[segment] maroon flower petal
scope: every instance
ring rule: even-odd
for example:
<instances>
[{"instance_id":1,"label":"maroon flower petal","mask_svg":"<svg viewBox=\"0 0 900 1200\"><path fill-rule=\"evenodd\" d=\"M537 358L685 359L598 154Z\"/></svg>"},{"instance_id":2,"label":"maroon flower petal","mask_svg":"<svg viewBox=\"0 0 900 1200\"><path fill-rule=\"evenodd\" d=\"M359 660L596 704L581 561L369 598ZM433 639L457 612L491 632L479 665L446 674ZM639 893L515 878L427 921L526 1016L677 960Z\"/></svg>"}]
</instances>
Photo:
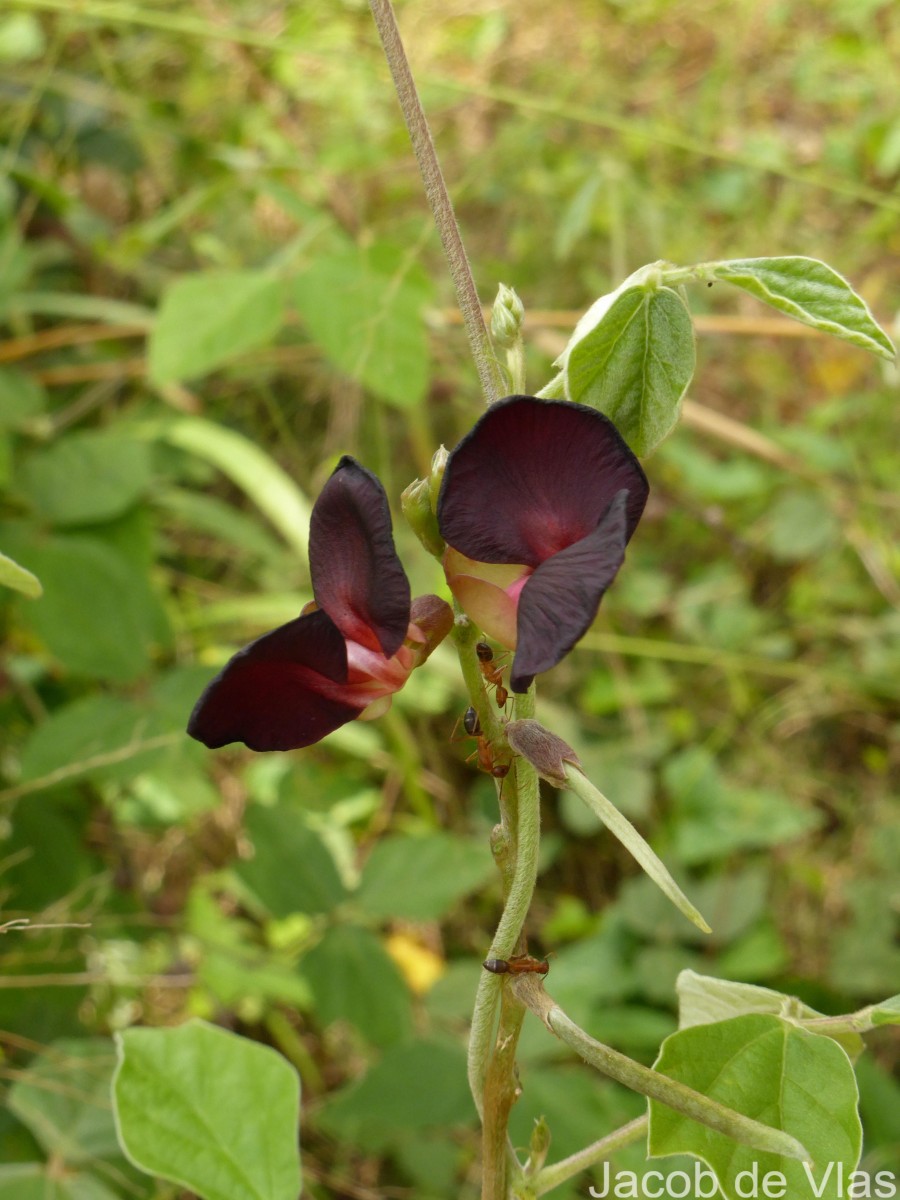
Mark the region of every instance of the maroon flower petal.
<instances>
[{"instance_id":1,"label":"maroon flower petal","mask_svg":"<svg viewBox=\"0 0 900 1200\"><path fill-rule=\"evenodd\" d=\"M409 621L411 595L409 584L393 543L391 517L385 493L379 479L348 455L343 457L318 497L311 516L309 551L311 575L315 599L346 638L374 649L377 645L388 659L393 656L403 642Z\"/></svg>"},{"instance_id":2,"label":"maroon flower petal","mask_svg":"<svg viewBox=\"0 0 900 1200\"><path fill-rule=\"evenodd\" d=\"M593 532L619 490L627 490L626 543L641 517L649 488L642 468L612 422L593 408L565 401L546 401L526 396L511 396L492 405L449 455L438 502L438 526L448 544L474 560L493 563L519 563L535 566Z\"/></svg>"},{"instance_id":3,"label":"maroon flower petal","mask_svg":"<svg viewBox=\"0 0 900 1200\"><path fill-rule=\"evenodd\" d=\"M188 733L211 749L239 740L256 751L285 750L308 746L359 715L360 707L340 699L340 687L347 679L347 656L345 639L325 611L317 610L301 616L259 638L233 656L203 692L190 717Z\"/></svg>"},{"instance_id":4,"label":"maroon flower petal","mask_svg":"<svg viewBox=\"0 0 900 1200\"><path fill-rule=\"evenodd\" d=\"M628 533L628 493L623 489L616 496L599 525L585 538L550 558L536 569L523 588L519 601L517 647L511 670L510 685L514 692L525 692L536 675L556 665L582 636L593 621L603 595L615 577L623 561Z\"/></svg>"}]
</instances>

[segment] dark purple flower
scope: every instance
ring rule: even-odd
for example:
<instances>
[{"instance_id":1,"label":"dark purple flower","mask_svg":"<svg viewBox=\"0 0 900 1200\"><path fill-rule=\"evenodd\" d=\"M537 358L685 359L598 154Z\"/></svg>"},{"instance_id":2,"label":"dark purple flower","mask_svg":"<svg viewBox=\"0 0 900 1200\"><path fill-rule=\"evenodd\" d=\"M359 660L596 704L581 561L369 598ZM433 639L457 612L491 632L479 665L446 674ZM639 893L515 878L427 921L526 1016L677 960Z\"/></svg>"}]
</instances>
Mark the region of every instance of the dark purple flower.
<instances>
[{"instance_id":1,"label":"dark purple flower","mask_svg":"<svg viewBox=\"0 0 900 1200\"><path fill-rule=\"evenodd\" d=\"M450 588L469 616L491 637L516 652L511 671L511 689L526 692L535 675L557 664L591 625L602 597L622 565L626 546L642 514L649 488L642 468L612 422L593 408L565 401L547 401L525 396L512 396L493 404L449 455L439 495L438 524L448 547L443 560Z\"/></svg>"},{"instance_id":2,"label":"dark purple flower","mask_svg":"<svg viewBox=\"0 0 900 1200\"><path fill-rule=\"evenodd\" d=\"M315 601L296 618L239 650L207 687L194 708L187 728L190 735L213 749L238 740L255 750L285 750L308 746L350 720L378 716L390 706L390 698L449 631L452 624L451 608L437 596L423 596L411 602L409 584L393 543L391 517L381 482L351 457L343 457L312 508L309 543L310 571Z\"/></svg>"}]
</instances>

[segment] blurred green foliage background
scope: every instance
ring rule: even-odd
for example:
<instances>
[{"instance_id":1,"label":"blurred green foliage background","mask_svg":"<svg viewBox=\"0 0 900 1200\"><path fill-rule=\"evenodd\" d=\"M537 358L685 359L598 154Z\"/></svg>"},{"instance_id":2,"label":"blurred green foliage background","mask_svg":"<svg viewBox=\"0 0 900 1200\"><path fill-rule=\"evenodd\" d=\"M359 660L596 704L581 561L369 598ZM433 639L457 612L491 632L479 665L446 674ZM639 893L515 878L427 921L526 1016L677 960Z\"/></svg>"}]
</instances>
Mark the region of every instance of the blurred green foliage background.
<instances>
[{"instance_id":1,"label":"blurred green foliage background","mask_svg":"<svg viewBox=\"0 0 900 1200\"><path fill-rule=\"evenodd\" d=\"M246 0L10 0L0 25L0 549L41 578L43 597L0 594L4 652L0 674L0 919L89 923L0 940L1 1158L0 1197L44 1196L53 1161L70 1168L53 1197L176 1196L127 1169L117 1152L107 1102L112 1030L203 1015L280 1048L303 1076L305 1185L310 1196L472 1196L477 1186L477 1139L464 1074L465 1020L500 901L486 840L495 810L492 783L464 761L473 747L450 736L466 701L449 650L438 652L378 723L348 726L312 750L286 756L204 751L181 732L201 685L238 645L296 613L310 594L304 550L308 506L341 453L353 453L382 477L393 503L442 441L451 446L479 413L480 398L396 101L365 3L309 0L290 6ZM843 1012L900 990L900 834L896 790L900 742L900 501L897 490L897 376L857 349L817 337L717 288L694 295L700 358L685 422L648 464L652 504L592 632L541 685L540 716L579 749L590 776L649 836L716 930L702 941L569 796L546 795L544 866L529 928L532 950L553 953L550 990L593 1034L648 1062L674 1023L674 977L684 967L790 990L824 1012ZM530 387L540 388L580 311L642 263L774 254L812 254L846 274L884 323L892 321L900 280L900 20L886 0L711 0L409 1L397 10L484 299L505 280L526 302ZM642 1104L576 1065L541 1029L526 1027L514 1139L524 1145L535 1116L548 1116L558 1157L642 1111ZM868 1167L900 1169L900 1040L885 1029L859 1069ZM443 588L436 566L399 523L396 536L416 593Z\"/></svg>"}]
</instances>

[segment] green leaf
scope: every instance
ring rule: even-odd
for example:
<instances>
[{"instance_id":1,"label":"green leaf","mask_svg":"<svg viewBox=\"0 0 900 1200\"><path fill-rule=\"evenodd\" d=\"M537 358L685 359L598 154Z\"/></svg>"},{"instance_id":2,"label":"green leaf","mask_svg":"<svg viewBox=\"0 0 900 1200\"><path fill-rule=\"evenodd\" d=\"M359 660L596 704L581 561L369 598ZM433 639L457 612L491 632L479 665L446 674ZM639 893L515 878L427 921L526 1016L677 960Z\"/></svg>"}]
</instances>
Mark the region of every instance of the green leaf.
<instances>
[{"instance_id":1,"label":"green leaf","mask_svg":"<svg viewBox=\"0 0 900 1200\"><path fill-rule=\"evenodd\" d=\"M66 784L80 778L127 783L147 771L173 770L203 756L199 747L184 735L184 724L209 672L203 668L180 668L158 677L148 692L137 701L98 693L89 694L56 709L34 731L25 744L21 760L21 781L27 783L42 779Z\"/></svg>"},{"instance_id":2,"label":"green leaf","mask_svg":"<svg viewBox=\"0 0 900 1200\"><path fill-rule=\"evenodd\" d=\"M173 1029L131 1029L118 1036L119 1062L113 1086L114 1109L122 1147L137 1168L195 1191L204 1200L297 1200L301 1186L298 1140L300 1081L294 1069L276 1051L196 1019Z\"/></svg>"},{"instance_id":3,"label":"green leaf","mask_svg":"<svg viewBox=\"0 0 900 1200\"><path fill-rule=\"evenodd\" d=\"M594 407L610 417L636 454L644 457L653 451L677 423L681 401L694 372L695 360L693 328L688 310L678 293L666 287L650 290L641 285L621 289L594 325L584 326L590 311L578 326L564 356L567 398Z\"/></svg>"},{"instance_id":4,"label":"green leaf","mask_svg":"<svg viewBox=\"0 0 900 1200\"><path fill-rule=\"evenodd\" d=\"M819 827L823 818L814 809L798 807L788 796L774 789L740 787L729 782L720 772L712 755L702 747L695 746L680 752L667 761L663 769L663 781L673 800L673 855L687 865L703 863L732 853L736 850L777 845L797 838Z\"/></svg>"},{"instance_id":5,"label":"green leaf","mask_svg":"<svg viewBox=\"0 0 900 1200\"><path fill-rule=\"evenodd\" d=\"M411 1029L410 994L398 969L374 933L354 925L336 925L327 931L321 942L302 960L301 968L308 979L313 993L317 1018L324 1027L339 1019L348 1022L375 1045L387 1045L403 1038Z\"/></svg>"},{"instance_id":6,"label":"green leaf","mask_svg":"<svg viewBox=\"0 0 900 1200\"><path fill-rule=\"evenodd\" d=\"M434 920L445 915L458 900L478 887L493 875L494 864L486 841L460 838L442 832L422 837L394 836L379 840L364 867L357 899L366 913L378 918L403 918L413 920Z\"/></svg>"},{"instance_id":7,"label":"green leaf","mask_svg":"<svg viewBox=\"0 0 900 1200\"><path fill-rule=\"evenodd\" d=\"M321 914L331 912L346 896L332 856L320 838L304 824L302 814L289 805L269 807L257 804L249 807L246 818L246 831L254 850L253 857L240 862L235 869L236 875L273 917L282 918L294 913ZM302 871L297 869L297 864L302 864Z\"/></svg>"},{"instance_id":8,"label":"green leaf","mask_svg":"<svg viewBox=\"0 0 900 1200\"><path fill-rule=\"evenodd\" d=\"M150 486L151 465L148 447L140 442L114 434L76 431L63 437L48 447L33 451L22 463L19 482L27 497L40 515L59 527L107 521L120 515L133 505Z\"/></svg>"},{"instance_id":9,"label":"green leaf","mask_svg":"<svg viewBox=\"0 0 900 1200\"><path fill-rule=\"evenodd\" d=\"M775 558L788 562L816 558L834 544L840 533L839 522L819 492L788 490L781 495L765 516L764 543Z\"/></svg>"},{"instance_id":10,"label":"green leaf","mask_svg":"<svg viewBox=\"0 0 900 1200\"><path fill-rule=\"evenodd\" d=\"M0 367L0 429L19 429L43 412L46 407L46 390L31 375L15 368Z\"/></svg>"},{"instance_id":11,"label":"green leaf","mask_svg":"<svg viewBox=\"0 0 900 1200\"><path fill-rule=\"evenodd\" d=\"M832 1039L809 1033L773 1015L753 1014L684 1029L666 1039L654 1069L747 1116L799 1140L811 1155L815 1167L777 1155L751 1150L657 1102L650 1101L649 1149L652 1156L688 1153L705 1161L716 1172L725 1200L735 1200L752 1186L751 1176L739 1174L756 1169L761 1181L769 1171L780 1171L787 1181L786 1196L812 1195L811 1178L816 1182L816 1194L828 1200L838 1200L838 1163L845 1177L857 1167L863 1134L857 1111L857 1090L853 1070L845 1053Z\"/></svg>"},{"instance_id":12,"label":"green leaf","mask_svg":"<svg viewBox=\"0 0 900 1200\"><path fill-rule=\"evenodd\" d=\"M724 1020L749 1013L771 1014L797 1023L822 1018L821 1014L795 997L763 987L701 975L691 970L685 970L679 974L676 985L679 1004L679 1027L683 1029ZM864 1047L861 1037L852 1033L831 1033L826 1027L815 1031L828 1036L833 1036L852 1060L858 1058Z\"/></svg>"},{"instance_id":13,"label":"green leaf","mask_svg":"<svg viewBox=\"0 0 900 1200\"><path fill-rule=\"evenodd\" d=\"M423 313L432 296L428 278L419 266L410 261L409 251L380 243L365 249L352 249L316 259L292 284L293 299L313 338L336 368L390 403L402 408L410 408L423 400L429 376L429 348Z\"/></svg>"},{"instance_id":14,"label":"green leaf","mask_svg":"<svg viewBox=\"0 0 900 1200\"><path fill-rule=\"evenodd\" d=\"M34 599L42 595L43 590L40 580L32 573L4 554L0 553L0 584Z\"/></svg>"},{"instance_id":15,"label":"green leaf","mask_svg":"<svg viewBox=\"0 0 900 1200\"><path fill-rule=\"evenodd\" d=\"M30 1163L0 1166L0 1200L121 1200L121 1193L112 1190L90 1173L66 1171L64 1177L60 1178L59 1163L38 1164Z\"/></svg>"},{"instance_id":16,"label":"green leaf","mask_svg":"<svg viewBox=\"0 0 900 1200\"><path fill-rule=\"evenodd\" d=\"M243 435L202 418L187 417L177 420L147 423L139 427L138 433L144 437L158 439L196 456L218 468L259 508L290 546L306 560L311 504L290 477L271 457Z\"/></svg>"},{"instance_id":17,"label":"green leaf","mask_svg":"<svg viewBox=\"0 0 900 1200\"><path fill-rule=\"evenodd\" d=\"M198 273L176 281L165 292L148 342L148 369L151 382L161 385L192 379L204 375L240 354L269 342L279 330L283 321L284 289L282 280L268 272L253 270L216 270Z\"/></svg>"},{"instance_id":18,"label":"green leaf","mask_svg":"<svg viewBox=\"0 0 900 1200\"><path fill-rule=\"evenodd\" d=\"M98 1157L117 1155L118 1146L108 1098L115 1062L111 1044L103 1039L66 1039L52 1043L19 1077L9 1092L8 1106L18 1119L30 1130L49 1156L57 1157L68 1165L87 1163Z\"/></svg>"},{"instance_id":19,"label":"green leaf","mask_svg":"<svg viewBox=\"0 0 900 1200\"><path fill-rule=\"evenodd\" d=\"M457 1043L417 1040L389 1048L362 1080L341 1091L326 1104L317 1120L319 1127L342 1142L357 1145L368 1151L380 1151L387 1147L399 1136L430 1128L441 1129L472 1121L474 1111L466 1080L465 1052Z\"/></svg>"},{"instance_id":20,"label":"green leaf","mask_svg":"<svg viewBox=\"0 0 900 1200\"><path fill-rule=\"evenodd\" d=\"M801 322L872 352L891 361L896 357L893 344L876 322L865 302L841 275L821 261L803 256L728 260L706 265L704 273L742 288L760 300Z\"/></svg>"},{"instance_id":21,"label":"green leaf","mask_svg":"<svg viewBox=\"0 0 900 1200\"><path fill-rule=\"evenodd\" d=\"M146 672L165 625L165 615L146 575L100 539L74 536L45 539L28 550L29 562L44 585L44 595L22 612L22 619L56 659L71 672L94 679L122 683L132 682Z\"/></svg>"},{"instance_id":22,"label":"green leaf","mask_svg":"<svg viewBox=\"0 0 900 1200\"><path fill-rule=\"evenodd\" d=\"M890 1024L900 1024L900 994L872 1006L867 1011L873 1027Z\"/></svg>"}]
</instances>

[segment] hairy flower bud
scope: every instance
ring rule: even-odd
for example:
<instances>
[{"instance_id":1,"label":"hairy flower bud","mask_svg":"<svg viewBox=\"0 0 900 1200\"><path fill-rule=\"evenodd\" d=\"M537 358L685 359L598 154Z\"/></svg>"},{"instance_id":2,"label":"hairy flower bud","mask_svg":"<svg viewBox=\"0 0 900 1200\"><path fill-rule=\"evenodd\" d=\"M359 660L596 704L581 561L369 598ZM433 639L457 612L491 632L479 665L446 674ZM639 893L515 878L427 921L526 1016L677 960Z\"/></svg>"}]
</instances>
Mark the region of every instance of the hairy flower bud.
<instances>
[{"instance_id":1,"label":"hairy flower bud","mask_svg":"<svg viewBox=\"0 0 900 1200\"><path fill-rule=\"evenodd\" d=\"M439 532L436 516L432 504L429 481L417 479L404 490L401 496L401 507L406 520L428 552L438 558L443 555L445 544Z\"/></svg>"},{"instance_id":2,"label":"hairy flower bud","mask_svg":"<svg viewBox=\"0 0 900 1200\"><path fill-rule=\"evenodd\" d=\"M514 290L501 282L492 310L491 321L491 336L500 348L509 350L519 341L525 313L524 305Z\"/></svg>"}]
</instances>

